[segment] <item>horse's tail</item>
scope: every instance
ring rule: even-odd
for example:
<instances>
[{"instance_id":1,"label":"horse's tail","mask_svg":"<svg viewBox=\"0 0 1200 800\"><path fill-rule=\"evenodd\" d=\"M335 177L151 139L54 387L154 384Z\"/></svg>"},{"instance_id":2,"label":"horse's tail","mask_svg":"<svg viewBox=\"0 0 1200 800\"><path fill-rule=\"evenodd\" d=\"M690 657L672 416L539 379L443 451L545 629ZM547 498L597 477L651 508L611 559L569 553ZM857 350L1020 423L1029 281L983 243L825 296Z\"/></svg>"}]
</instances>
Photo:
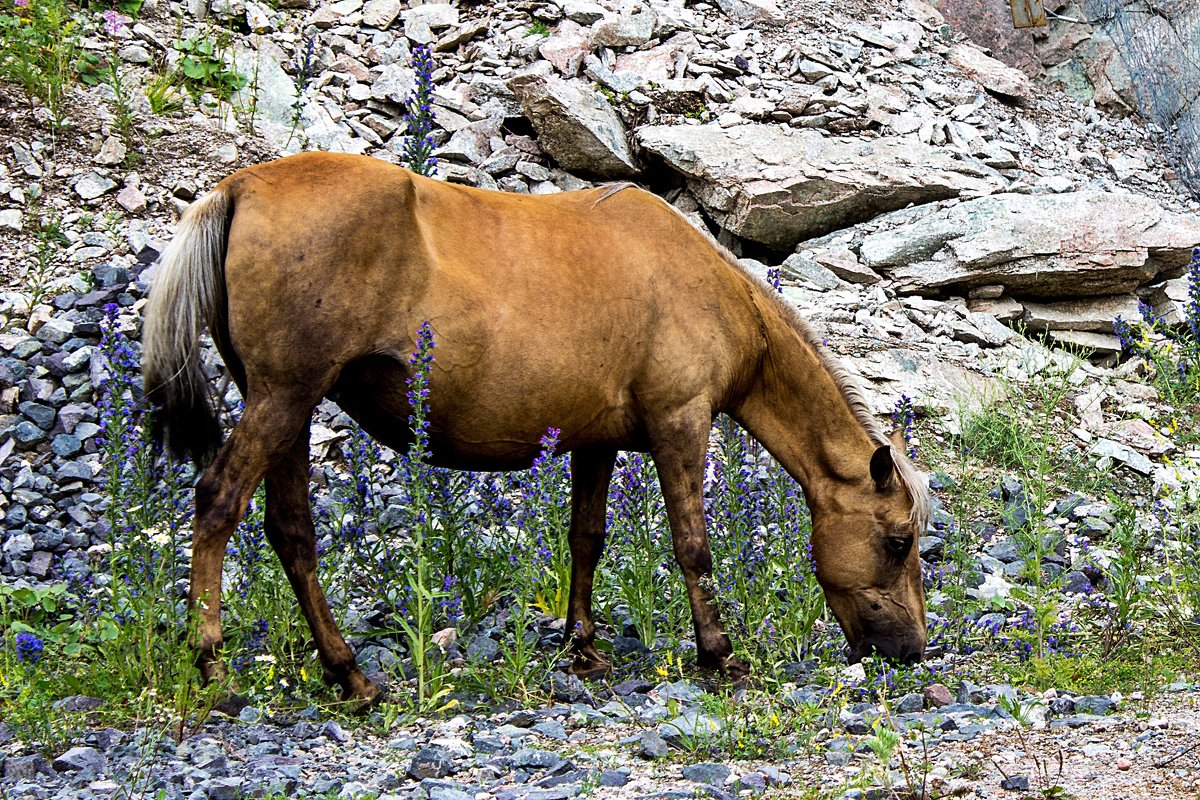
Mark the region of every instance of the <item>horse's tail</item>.
<instances>
[{"instance_id":1,"label":"horse's tail","mask_svg":"<svg viewBox=\"0 0 1200 800\"><path fill-rule=\"evenodd\" d=\"M224 333L215 329L225 324L226 294L224 279L224 263L232 205L231 197L218 189L192 204L183 215L174 238L164 253L144 314L142 369L146 400L153 409L153 437L177 458L189 457L200 466L207 465L220 445L222 434L209 393L209 387L201 365L199 339L206 325L216 336Z\"/></svg>"}]
</instances>

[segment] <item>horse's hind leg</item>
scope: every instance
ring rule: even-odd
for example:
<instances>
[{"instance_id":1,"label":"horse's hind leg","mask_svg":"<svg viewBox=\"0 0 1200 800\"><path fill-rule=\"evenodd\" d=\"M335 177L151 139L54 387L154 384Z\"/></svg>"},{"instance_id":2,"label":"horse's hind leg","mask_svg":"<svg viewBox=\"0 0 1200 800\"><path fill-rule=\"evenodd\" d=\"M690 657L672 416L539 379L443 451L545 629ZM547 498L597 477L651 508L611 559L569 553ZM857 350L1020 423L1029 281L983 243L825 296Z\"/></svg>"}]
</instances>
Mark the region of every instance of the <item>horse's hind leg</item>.
<instances>
[{"instance_id":1,"label":"horse's hind leg","mask_svg":"<svg viewBox=\"0 0 1200 800\"><path fill-rule=\"evenodd\" d=\"M198 653L197 659L204 682L222 679L228 673L219 656L222 643L221 618L221 579L225 549L257 486L273 462L289 449L311 413L316 401L304 394L282 390L255 392L252 388L242 419L196 486L192 561L188 608L198 616L193 640Z\"/></svg>"},{"instance_id":2,"label":"horse's hind leg","mask_svg":"<svg viewBox=\"0 0 1200 800\"><path fill-rule=\"evenodd\" d=\"M651 431L651 452L658 472L672 535L674 554L685 578L696 638L698 665L719 669L735 681L742 681L749 671L733 654L731 643L722 626L710 592L706 585L712 574L712 558L705 526L703 483L708 437L712 419L705 408L685 408L666 418L655 421Z\"/></svg>"},{"instance_id":3,"label":"horse's hind leg","mask_svg":"<svg viewBox=\"0 0 1200 800\"><path fill-rule=\"evenodd\" d=\"M572 511L569 534L572 568L567 624L574 658L570 671L579 676L595 676L609 671L611 666L594 647L595 627L592 615L592 595L595 570L604 548L607 498L616 455L616 450L606 448L597 450L583 449L573 451L571 459L572 489Z\"/></svg>"},{"instance_id":4,"label":"horse's hind leg","mask_svg":"<svg viewBox=\"0 0 1200 800\"><path fill-rule=\"evenodd\" d=\"M368 706L379 697L380 690L363 675L352 652L337 627L317 577L316 538L312 519L309 492L309 427L306 423L289 451L272 466L266 476L266 534L278 557L295 593L314 638L323 667L325 680L342 686L342 700L357 700Z\"/></svg>"}]
</instances>

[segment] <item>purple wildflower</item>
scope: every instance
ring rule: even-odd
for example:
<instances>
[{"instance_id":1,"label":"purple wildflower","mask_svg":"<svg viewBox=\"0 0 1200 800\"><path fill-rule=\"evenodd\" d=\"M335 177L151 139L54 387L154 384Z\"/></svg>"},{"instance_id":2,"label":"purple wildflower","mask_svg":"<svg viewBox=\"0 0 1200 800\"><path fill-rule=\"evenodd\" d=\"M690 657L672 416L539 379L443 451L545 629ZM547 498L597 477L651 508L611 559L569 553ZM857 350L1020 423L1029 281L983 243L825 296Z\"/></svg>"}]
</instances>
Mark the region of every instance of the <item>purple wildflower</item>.
<instances>
[{"instance_id":1,"label":"purple wildflower","mask_svg":"<svg viewBox=\"0 0 1200 800\"><path fill-rule=\"evenodd\" d=\"M15 636L15 646L18 661L34 665L41 657L44 649L44 642L33 633L21 632Z\"/></svg>"}]
</instances>

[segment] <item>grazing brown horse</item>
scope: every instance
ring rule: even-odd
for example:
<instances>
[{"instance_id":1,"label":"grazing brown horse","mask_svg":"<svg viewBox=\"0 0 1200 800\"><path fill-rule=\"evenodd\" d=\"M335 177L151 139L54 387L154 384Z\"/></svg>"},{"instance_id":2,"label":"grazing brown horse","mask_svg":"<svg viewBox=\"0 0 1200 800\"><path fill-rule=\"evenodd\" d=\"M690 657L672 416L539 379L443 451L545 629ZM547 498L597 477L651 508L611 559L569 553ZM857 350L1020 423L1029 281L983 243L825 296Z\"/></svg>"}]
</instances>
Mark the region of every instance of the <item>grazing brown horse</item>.
<instances>
[{"instance_id":1,"label":"grazing brown horse","mask_svg":"<svg viewBox=\"0 0 1200 800\"><path fill-rule=\"evenodd\" d=\"M925 617L917 538L927 519L927 495L921 475L879 429L852 378L831 360L810 328L782 301L658 197L627 185L547 196L505 194L438 182L368 157L306 153L247 169L226 179L186 211L146 306L143 376L172 452L211 462L197 485L189 604L199 612L198 657L205 680L221 676L221 573L225 547L259 482L266 480L266 529L310 626L328 681L340 684L344 698L371 702L380 692L363 674L338 629L317 580L315 540L308 493L310 418L316 403L329 396L379 441L400 450L410 443L406 386L418 325L429 320L437 342L428 398L432 462L446 467L479 470L526 468L548 427L561 429L559 450L572 453L571 583L567 629L574 631L572 671L591 675L608 667L594 645L592 581L605 539L606 498L617 451L650 452L660 477L677 559L686 580L700 664L744 677L703 580L713 567L704 522L702 483L709 433L716 414L726 412L758 439L803 487L810 507L816 574L856 656L875 650L892 659L913 662L924 655ZM197 341L206 325L245 399L244 415L222 447L199 362Z\"/></svg>"}]
</instances>

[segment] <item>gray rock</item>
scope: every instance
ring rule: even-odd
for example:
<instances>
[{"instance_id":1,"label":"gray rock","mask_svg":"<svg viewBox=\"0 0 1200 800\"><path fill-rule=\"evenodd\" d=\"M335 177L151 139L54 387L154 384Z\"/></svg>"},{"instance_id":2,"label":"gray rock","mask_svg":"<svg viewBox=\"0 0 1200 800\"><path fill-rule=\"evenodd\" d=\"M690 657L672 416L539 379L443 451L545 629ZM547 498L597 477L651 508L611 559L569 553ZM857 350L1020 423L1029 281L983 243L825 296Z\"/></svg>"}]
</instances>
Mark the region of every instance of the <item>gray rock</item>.
<instances>
[{"instance_id":1,"label":"gray rock","mask_svg":"<svg viewBox=\"0 0 1200 800\"><path fill-rule=\"evenodd\" d=\"M55 423L56 412L54 408L45 404L28 401L21 403L18 407L21 413L40 428L47 431L51 429Z\"/></svg>"},{"instance_id":2,"label":"gray rock","mask_svg":"<svg viewBox=\"0 0 1200 800\"><path fill-rule=\"evenodd\" d=\"M246 780L241 777L216 777L203 781L198 788L208 800L240 800L244 796L243 789Z\"/></svg>"},{"instance_id":3,"label":"gray rock","mask_svg":"<svg viewBox=\"0 0 1200 800\"><path fill-rule=\"evenodd\" d=\"M1055 330L1086 331L1112 333L1114 320L1119 316L1130 323L1141 319L1137 298L1131 296L1120 295L1116 296L1046 303L1023 302L1024 312L1023 320L1029 328L1038 331Z\"/></svg>"},{"instance_id":4,"label":"gray rock","mask_svg":"<svg viewBox=\"0 0 1200 800\"><path fill-rule=\"evenodd\" d=\"M792 254L783 261L780 267L784 275L797 280L821 290L835 289L844 286L843 282L836 274L813 259L800 254Z\"/></svg>"},{"instance_id":5,"label":"gray rock","mask_svg":"<svg viewBox=\"0 0 1200 800\"><path fill-rule=\"evenodd\" d=\"M82 443L78 437L70 434L61 434L54 437L51 444L51 448L54 453L60 457L69 458L78 454L82 448Z\"/></svg>"},{"instance_id":6,"label":"gray rock","mask_svg":"<svg viewBox=\"0 0 1200 800\"><path fill-rule=\"evenodd\" d=\"M61 345L74 336L75 327L74 323L61 317L53 317L38 329L36 335L37 339L57 345Z\"/></svg>"},{"instance_id":7,"label":"gray rock","mask_svg":"<svg viewBox=\"0 0 1200 800\"><path fill-rule=\"evenodd\" d=\"M1024 73L984 54L977 48L965 43L960 43L952 46L947 57L949 61L990 92L1006 97L1021 99L1031 95L1031 83Z\"/></svg>"},{"instance_id":8,"label":"gray rock","mask_svg":"<svg viewBox=\"0 0 1200 800\"><path fill-rule=\"evenodd\" d=\"M520 768L553 771L563 765L565 760L556 753L536 748L523 748L514 752L511 758L512 766Z\"/></svg>"},{"instance_id":9,"label":"gray rock","mask_svg":"<svg viewBox=\"0 0 1200 800\"><path fill-rule=\"evenodd\" d=\"M402 10L400 0L368 0L363 7L362 11L363 17L363 24L377 29L384 30L391 26Z\"/></svg>"},{"instance_id":10,"label":"gray rock","mask_svg":"<svg viewBox=\"0 0 1200 800\"><path fill-rule=\"evenodd\" d=\"M941 151L909 138L883 137L868 141L828 137L815 130L798 131L774 125L696 126L658 126L640 127L636 139L643 148L686 177L694 195L723 227L738 235L783 250L794 250L799 242L874 217L880 212L952 197L967 191L983 193L999 184L999 177L975 169Z\"/></svg>"},{"instance_id":11,"label":"gray rock","mask_svg":"<svg viewBox=\"0 0 1200 800\"><path fill-rule=\"evenodd\" d=\"M14 781L34 781L39 774L53 774L50 764L44 757L38 754L25 756L9 757L3 763L3 773L5 778Z\"/></svg>"},{"instance_id":12,"label":"gray rock","mask_svg":"<svg viewBox=\"0 0 1200 800\"><path fill-rule=\"evenodd\" d=\"M924 710L925 699L923 693L908 693L897 699L894 704L894 711L897 713L915 713Z\"/></svg>"},{"instance_id":13,"label":"gray rock","mask_svg":"<svg viewBox=\"0 0 1200 800\"><path fill-rule=\"evenodd\" d=\"M1100 438L1095 441L1089 451L1090 453L1124 463L1131 468L1144 475L1150 475L1154 468L1153 463L1147 457L1128 447L1108 439Z\"/></svg>"},{"instance_id":14,"label":"gray rock","mask_svg":"<svg viewBox=\"0 0 1200 800\"><path fill-rule=\"evenodd\" d=\"M638 736L637 754L643 758L652 760L665 757L669 752L669 746L666 740L654 730L645 730Z\"/></svg>"},{"instance_id":15,"label":"gray rock","mask_svg":"<svg viewBox=\"0 0 1200 800\"><path fill-rule=\"evenodd\" d=\"M32 537L27 533L17 533L7 537L0 549L9 562L27 562L35 549Z\"/></svg>"},{"instance_id":16,"label":"gray rock","mask_svg":"<svg viewBox=\"0 0 1200 800\"><path fill-rule=\"evenodd\" d=\"M733 21L741 25L748 25L753 23L783 24L787 19L774 0L715 0L718 7Z\"/></svg>"},{"instance_id":17,"label":"gray rock","mask_svg":"<svg viewBox=\"0 0 1200 800\"><path fill-rule=\"evenodd\" d=\"M434 745L422 749L415 754L407 770L408 776L418 780L429 778L441 778L456 772L456 768L453 754L445 747Z\"/></svg>"},{"instance_id":18,"label":"gray rock","mask_svg":"<svg viewBox=\"0 0 1200 800\"><path fill-rule=\"evenodd\" d=\"M1075 698L1074 705L1074 713L1102 716L1112 713L1116 709L1116 704L1111 698L1104 696L1083 696Z\"/></svg>"},{"instance_id":19,"label":"gray rock","mask_svg":"<svg viewBox=\"0 0 1200 800\"><path fill-rule=\"evenodd\" d=\"M685 743L705 740L717 736L724 728L722 721L697 711L693 710L684 713L670 720L661 723L657 728L658 734L669 743Z\"/></svg>"},{"instance_id":20,"label":"gray rock","mask_svg":"<svg viewBox=\"0 0 1200 800\"><path fill-rule=\"evenodd\" d=\"M635 174L640 168L630 146L624 124L602 95L582 85L535 73L524 73L510 79L507 83L520 102L523 110L539 134L539 144L565 169L582 171L605 177L621 177Z\"/></svg>"},{"instance_id":21,"label":"gray rock","mask_svg":"<svg viewBox=\"0 0 1200 800\"><path fill-rule=\"evenodd\" d=\"M623 786L627 784L629 780L629 774L628 770L616 769L610 769L602 772L598 780L600 786L608 788L615 788Z\"/></svg>"},{"instance_id":22,"label":"gray rock","mask_svg":"<svg viewBox=\"0 0 1200 800\"><path fill-rule=\"evenodd\" d=\"M110 192L116 188L117 184L110 179L95 172L89 172L75 183L74 190L83 200L94 200Z\"/></svg>"},{"instance_id":23,"label":"gray rock","mask_svg":"<svg viewBox=\"0 0 1200 800\"><path fill-rule=\"evenodd\" d=\"M1156 201L1142 196L1090 191L1051 195L996 194L951 205L919 207L881 217L873 223L876 230L863 236L858 255L865 264L896 279L899 291L926 294L1001 284L1010 292L1048 298L1126 293L1164 272L1185 268L1194 242L1200 241L1200 221L1164 210Z\"/></svg>"},{"instance_id":24,"label":"gray rock","mask_svg":"<svg viewBox=\"0 0 1200 800\"><path fill-rule=\"evenodd\" d=\"M593 48L598 46L609 47L640 46L650 40L653 35L656 21L656 14L647 6L638 1L624 6L621 13L607 17L592 26L591 44Z\"/></svg>"},{"instance_id":25,"label":"gray rock","mask_svg":"<svg viewBox=\"0 0 1200 800\"><path fill-rule=\"evenodd\" d=\"M1002 789L1009 791L1016 791L1025 792L1029 790L1030 783L1028 777L1024 775L1014 775L1003 778L1000 785Z\"/></svg>"},{"instance_id":26,"label":"gray rock","mask_svg":"<svg viewBox=\"0 0 1200 800\"><path fill-rule=\"evenodd\" d=\"M56 771L61 772L91 771L97 775L103 773L106 767L105 755L93 747L77 746L71 748L53 760L53 766Z\"/></svg>"},{"instance_id":27,"label":"gray rock","mask_svg":"<svg viewBox=\"0 0 1200 800\"><path fill-rule=\"evenodd\" d=\"M702 762L684 766L680 772L685 779L695 782L718 786L723 786L732 771L724 764L712 762Z\"/></svg>"},{"instance_id":28,"label":"gray rock","mask_svg":"<svg viewBox=\"0 0 1200 800\"><path fill-rule=\"evenodd\" d=\"M1063 581L1063 591L1068 594L1092 594L1095 590L1091 581L1086 574L1077 570L1073 570L1064 574Z\"/></svg>"}]
</instances>

